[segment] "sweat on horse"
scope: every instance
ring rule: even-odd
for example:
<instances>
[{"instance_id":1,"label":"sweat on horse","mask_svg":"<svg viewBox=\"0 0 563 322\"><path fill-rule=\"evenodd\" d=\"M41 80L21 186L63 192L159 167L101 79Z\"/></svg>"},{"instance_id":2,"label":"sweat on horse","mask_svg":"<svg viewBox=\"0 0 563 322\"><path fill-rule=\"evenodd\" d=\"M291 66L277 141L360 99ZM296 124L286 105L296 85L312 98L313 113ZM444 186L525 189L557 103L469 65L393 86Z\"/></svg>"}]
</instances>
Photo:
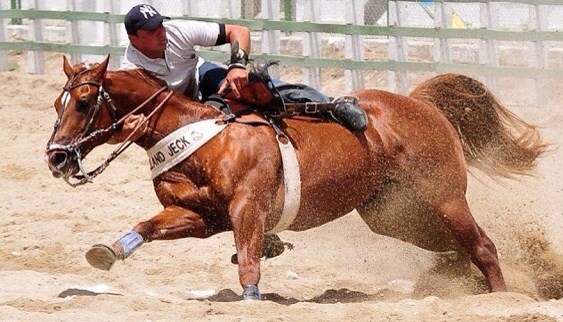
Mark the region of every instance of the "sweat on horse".
<instances>
[{"instance_id":1,"label":"sweat on horse","mask_svg":"<svg viewBox=\"0 0 563 322\"><path fill-rule=\"evenodd\" d=\"M148 220L138 223L131 231L110 246L96 245L86 255L93 267L108 269L118 259L125 259L145 242L189 237L206 238L223 231L233 231L240 281L245 299L259 299L260 258L265 236L282 221L284 230L301 231L327 223L356 209L373 232L397 238L435 252L458 251L468 256L486 278L491 291L506 290L495 246L472 216L466 198L467 166L476 166L491 175L510 176L530 173L546 147L534 126L528 124L503 107L481 83L467 76L450 74L436 76L419 85L409 96L373 89L354 92L367 116L367 130L354 132L331 120L300 114L267 122L251 109L234 118L227 119L218 109L165 90L162 85L141 70L107 71L109 56L102 63L87 67L83 62L72 67L64 57L63 68L68 80L55 104L58 116L52 136L47 145L46 159L53 176L87 181L106 166L107 162L91 173L84 171L81 161L92 149L107 142L117 133L124 117L131 113L142 113L148 117L148 131L134 143L146 150L155 152L171 133L206 122L222 128L190 156L160 173L153 173L154 190L164 209ZM288 208L288 196L292 196L293 218L282 217ZM293 148L290 153L281 150L289 143ZM297 163L288 167L287 160Z\"/></svg>"}]
</instances>

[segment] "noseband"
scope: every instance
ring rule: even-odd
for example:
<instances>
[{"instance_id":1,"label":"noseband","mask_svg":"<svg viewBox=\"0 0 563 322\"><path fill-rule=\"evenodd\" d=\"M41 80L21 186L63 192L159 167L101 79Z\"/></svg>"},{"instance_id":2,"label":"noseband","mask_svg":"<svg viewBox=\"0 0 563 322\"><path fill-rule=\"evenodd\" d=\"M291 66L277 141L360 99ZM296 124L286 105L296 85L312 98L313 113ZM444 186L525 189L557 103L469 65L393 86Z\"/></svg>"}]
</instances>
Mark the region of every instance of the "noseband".
<instances>
[{"instance_id":1,"label":"noseband","mask_svg":"<svg viewBox=\"0 0 563 322\"><path fill-rule=\"evenodd\" d=\"M47 152L58 151L63 151L69 156L69 160L76 160L79 170L81 174L73 176L78 182L70 182L69 177L63 176L63 178L70 186L75 187L92 181L96 176L104 171L107 166L133 142L128 140L136 131L137 129L116 149L112 153L103 163L94 170L89 172L85 170L82 164L82 159L81 150L84 144L109 133L114 134L118 131L126 118L139 110L161 93L166 90L166 86L161 88L140 105L120 119L118 119L117 110L109 94L104 88L102 82L91 80L72 85L73 81L82 73L79 73L67 82L63 88L64 92L62 99L62 109L55 122L52 134L47 144L46 149ZM89 119L87 124L81 133L68 144L65 145L53 143L54 136L59 128L62 117L66 109L70 95L71 90L84 85L92 85L98 87L98 94L95 106L89 113ZM112 124L106 128L93 131L87 135L101 106L104 100L112 118ZM166 101L170 98L173 92L171 91L166 97L150 114L145 121L148 121L153 114L164 105Z\"/></svg>"}]
</instances>

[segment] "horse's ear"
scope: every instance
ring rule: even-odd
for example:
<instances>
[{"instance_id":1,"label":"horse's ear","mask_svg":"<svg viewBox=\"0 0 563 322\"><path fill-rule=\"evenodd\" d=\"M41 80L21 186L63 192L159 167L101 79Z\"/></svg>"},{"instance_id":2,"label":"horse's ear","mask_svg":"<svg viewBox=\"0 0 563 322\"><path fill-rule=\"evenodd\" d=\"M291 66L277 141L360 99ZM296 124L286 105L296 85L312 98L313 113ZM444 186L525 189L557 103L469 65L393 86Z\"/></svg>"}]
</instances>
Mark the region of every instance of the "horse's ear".
<instances>
[{"instance_id":1,"label":"horse's ear","mask_svg":"<svg viewBox=\"0 0 563 322\"><path fill-rule=\"evenodd\" d=\"M110 56L108 55L104 61L97 67L98 69L97 73L95 76L95 78L101 81L103 81L105 78L105 74L107 70L109 63Z\"/></svg>"},{"instance_id":2,"label":"horse's ear","mask_svg":"<svg viewBox=\"0 0 563 322\"><path fill-rule=\"evenodd\" d=\"M70 79L73 74L73 69L68 60L65 55L64 57L63 55L63 70L67 77Z\"/></svg>"}]
</instances>

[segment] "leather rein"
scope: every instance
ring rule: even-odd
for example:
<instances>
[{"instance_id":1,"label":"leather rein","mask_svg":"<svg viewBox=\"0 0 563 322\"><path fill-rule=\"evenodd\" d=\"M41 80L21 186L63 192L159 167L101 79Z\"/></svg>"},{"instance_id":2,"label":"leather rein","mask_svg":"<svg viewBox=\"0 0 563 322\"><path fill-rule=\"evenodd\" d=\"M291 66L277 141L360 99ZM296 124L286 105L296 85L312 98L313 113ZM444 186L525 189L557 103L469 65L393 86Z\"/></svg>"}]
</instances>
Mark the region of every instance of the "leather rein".
<instances>
[{"instance_id":1,"label":"leather rein","mask_svg":"<svg viewBox=\"0 0 563 322\"><path fill-rule=\"evenodd\" d=\"M104 88L102 82L94 81L86 81L72 85L73 81L79 74L68 81L64 88L62 108L54 125L53 131L46 147L47 153L54 150L61 151L65 151L71 158L76 160L81 174L71 176L79 181L73 182L67 177L63 177L66 183L73 187L79 186L93 181L96 176L103 172L112 161L129 147L133 142L129 140L156 112L162 108L172 95L174 91L170 91L167 95L154 109L130 134L109 156L106 160L95 169L89 172L85 170L82 164L82 159L81 150L84 145L100 136L110 133L115 134L128 116L134 114L167 89L167 87L162 87L138 106L120 119L117 116L117 110L109 94ZM85 85L92 85L98 87L98 94L96 103L89 113L89 119L88 123L81 133L68 144L64 145L52 142L57 131L60 125L61 120L70 98L70 90ZM106 128L93 131L87 135L90 128L103 103L104 101L110 112L112 119L112 124Z\"/></svg>"}]
</instances>

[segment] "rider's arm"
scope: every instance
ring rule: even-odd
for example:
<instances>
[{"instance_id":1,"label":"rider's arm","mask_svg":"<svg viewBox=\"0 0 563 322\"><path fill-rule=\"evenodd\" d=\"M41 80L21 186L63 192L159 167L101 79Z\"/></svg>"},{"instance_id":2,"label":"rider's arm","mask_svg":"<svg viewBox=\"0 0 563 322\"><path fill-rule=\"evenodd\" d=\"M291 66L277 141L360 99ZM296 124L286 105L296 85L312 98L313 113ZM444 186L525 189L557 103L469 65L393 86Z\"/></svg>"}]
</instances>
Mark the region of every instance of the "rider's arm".
<instances>
[{"instance_id":1,"label":"rider's arm","mask_svg":"<svg viewBox=\"0 0 563 322\"><path fill-rule=\"evenodd\" d=\"M220 24L220 33L216 44L227 43L231 43L232 49L231 60L229 66L229 70L225 81L219 90L219 93L223 93L229 85L235 94L236 98L240 96L239 89L247 85L248 81L248 73L245 67L247 62L251 44L250 39L250 32L248 28L238 25L224 24Z\"/></svg>"},{"instance_id":2,"label":"rider's arm","mask_svg":"<svg viewBox=\"0 0 563 322\"><path fill-rule=\"evenodd\" d=\"M226 24L225 27L225 33L226 41L232 45L236 42L238 42L239 51L241 49L244 53L245 59L248 59L248 54L250 51L251 44L250 37L250 33L249 29L243 26Z\"/></svg>"}]
</instances>

